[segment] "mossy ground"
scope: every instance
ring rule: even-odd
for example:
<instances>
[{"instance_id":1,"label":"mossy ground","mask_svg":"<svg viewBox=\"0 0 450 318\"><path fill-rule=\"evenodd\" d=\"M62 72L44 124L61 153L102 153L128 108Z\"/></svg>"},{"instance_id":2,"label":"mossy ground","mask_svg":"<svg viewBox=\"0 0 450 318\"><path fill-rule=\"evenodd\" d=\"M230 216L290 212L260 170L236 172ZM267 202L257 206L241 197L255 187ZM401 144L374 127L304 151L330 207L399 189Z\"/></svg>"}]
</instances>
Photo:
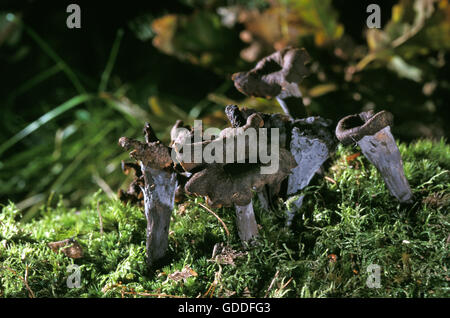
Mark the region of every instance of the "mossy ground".
<instances>
[{"instance_id":1,"label":"mossy ground","mask_svg":"<svg viewBox=\"0 0 450 318\"><path fill-rule=\"evenodd\" d=\"M43 206L38 217L26 223L20 221L21 213L13 203L3 207L0 219L0 296L6 297L146 297L150 295L236 297L396 297L450 297L450 291L450 236L450 221L448 213L450 197L450 146L444 142L421 141L408 145L400 144L406 174L416 199L413 205L401 205L390 195L375 168L361 155L348 164L346 158L358 150L350 147L340 147L329 163L324 176L317 176L305 191L306 197L301 211L295 217L291 228L285 228L285 213L282 205L278 211L262 212L256 200L255 210L260 229L260 235L257 245L247 250L243 249L238 237L232 208L216 210L230 232L229 236L215 217L199 205L200 199L192 198L182 206L176 206L171 224L168 257L158 269L148 271L145 262L145 217L141 210L108 199L99 192L92 196L91 203L79 209L68 209L61 203L57 206ZM72 259L61 253L52 252L47 243L75 236L84 249L84 258ZM235 266L210 260L215 243L221 243L246 254L234 260ZM367 268L371 263L381 266L381 288L367 288L366 281L368 277ZM72 263L80 266L81 288L67 288L68 268ZM167 276L181 270L187 265L198 274L177 282ZM104 234L100 234L98 211L102 214Z\"/></svg>"}]
</instances>

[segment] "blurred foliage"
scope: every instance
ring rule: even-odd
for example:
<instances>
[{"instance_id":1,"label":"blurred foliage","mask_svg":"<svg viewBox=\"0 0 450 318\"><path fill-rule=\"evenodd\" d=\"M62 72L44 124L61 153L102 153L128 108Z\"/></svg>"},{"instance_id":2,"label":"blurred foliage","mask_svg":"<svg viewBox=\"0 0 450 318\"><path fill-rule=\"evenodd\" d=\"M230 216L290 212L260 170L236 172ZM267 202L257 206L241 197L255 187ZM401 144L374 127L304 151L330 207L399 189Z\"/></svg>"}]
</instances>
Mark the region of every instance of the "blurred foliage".
<instances>
[{"instance_id":1,"label":"blurred foliage","mask_svg":"<svg viewBox=\"0 0 450 318\"><path fill-rule=\"evenodd\" d=\"M43 203L49 203L61 194L74 206L82 203L87 194L100 187L111 197L126 181L120 170L120 161L129 157L116 146L120 136L140 136L144 121L150 121L161 139L167 141L170 127L178 118L190 123L197 118L203 118L207 126L225 127L224 105L232 103L269 112L282 111L274 100L247 98L235 90L231 78L232 73L249 69L262 57L286 46L306 47L312 58L311 75L302 82L303 105L309 115L319 115L336 121L346 115L370 109L391 111L395 117L394 135L402 141L411 141L418 138L448 138L449 96L450 3L446 0L418 0L380 1L382 29L366 29L367 5L375 1L255 0L247 1L206 0L178 0L164 4L157 2L102 5L92 1L79 1L82 12L82 29L70 30L65 27L67 3L50 4L44 1L4 1L0 5L0 62L2 111L0 130L0 202L11 200L31 218Z\"/></svg>"}]
</instances>

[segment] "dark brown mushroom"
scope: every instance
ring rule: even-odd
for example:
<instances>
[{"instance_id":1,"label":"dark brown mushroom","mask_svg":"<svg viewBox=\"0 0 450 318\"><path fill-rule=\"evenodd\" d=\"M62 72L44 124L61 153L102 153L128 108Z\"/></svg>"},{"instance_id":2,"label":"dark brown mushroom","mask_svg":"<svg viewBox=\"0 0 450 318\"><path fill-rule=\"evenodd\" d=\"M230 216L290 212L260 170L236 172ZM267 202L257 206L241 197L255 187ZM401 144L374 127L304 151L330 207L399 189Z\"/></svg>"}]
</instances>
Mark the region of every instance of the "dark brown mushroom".
<instances>
[{"instance_id":1,"label":"dark brown mushroom","mask_svg":"<svg viewBox=\"0 0 450 318\"><path fill-rule=\"evenodd\" d=\"M237 89L246 95L250 96L259 97L272 98L278 96L282 90L287 90L294 96L300 97L297 85L309 72L305 65L311 60L305 49L291 48L287 48L276 52L260 60L254 68L247 72L242 72L233 74L232 78Z\"/></svg>"},{"instance_id":2,"label":"dark brown mushroom","mask_svg":"<svg viewBox=\"0 0 450 318\"><path fill-rule=\"evenodd\" d=\"M134 164L125 166L125 170L132 168L136 170L136 179L132 185L133 187L138 186L143 194L144 200L144 209L147 220L146 249L148 266L153 266L155 262L161 259L165 256L168 246L168 234L171 214L174 206L174 199L177 186L177 178L170 153L170 148L162 144L157 138L150 125L146 124L144 130L145 142L141 142L136 140L125 137L120 138L119 144L123 149L132 150L129 155L138 161L138 165ZM138 177L138 170L136 166L140 166L141 176ZM129 197L130 194L124 195L122 191L122 195ZM134 188L129 192L136 192Z\"/></svg>"},{"instance_id":3,"label":"dark brown mushroom","mask_svg":"<svg viewBox=\"0 0 450 318\"><path fill-rule=\"evenodd\" d=\"M128 137L123 137L119 139L119 145L123 148L128 150L133 149L130 153L130 157L134 159L142 162L146 167L150 167L156 169L162 170L169 167L173 164L170 154L170 148L164 145L158 141L148 143L144 143L137 140L126 138Z\"/></svg>"},{"instance_id":4,"label":"dark brown mushroom","mask_svg":"<svg viewBox=\"0 0 450 318\"><path fill-rule=\"evenodd\" d=\"M235 205L244 206L250 203L254 192L260 191L264 185L279 186L282 181L288 176L296 165L295 161L291 154L286 150L282 148L279 151L279 168L277 172L272 174L261 174L261 164L240 164L236 163L224 165L222 164L213 164L209 165L204 169L194 174L186 184L185 189L189 193L207 197L210 205L214 207L227 206L229 207Z\"/></svg>"},{"instance_id":5,"label":"dark brown mushroom","mask_svg":"<svg viewBox=\"0 0 450 318\"><path fill-rule=\"evenodd\" d=\"M336 136L342 144L347 145L357 142L365 136L369 135L373 135L384 128L393 125L393 115L389 112L385 111L381 111L374 115L370 110L369 112L363 112L359 114L350 115L343 118L338 122L336 129Z\"/></svg>"},{"instance_id":6,"label":"dark brown mushroom","mask_svg":"<svg viewBox=\"0 0 450 318\"><path fill-rule=\"evenodd\" d=\"M250 128L256 129L257 134L258 133L258 129L264 125L263 119L257 114L253 114L246 119L246 123L243 127L235 128L227 128L223 130L218 138L212 140L197 142L199 143L188 143L193 140L192 134L174 133L177 139L175 141L172 145L173 149L176 153L176 157L179 163L183 168L187 172L204 165L203 157L196 161L195 154L197 150L203 153L206 147L215 148L215 144L218 148L222 148L222 153L224 158L231 158L229 151L233 151L233 158L237 158L236 151L236 146L232 149L228 148L227 145L232 144L236 145L239 137L245 134L246 130ZM245 159L247 159L249 155L249 147L250 149L249 140L245 138ZM233 139L233 142L228 142L227 139Z\"/></svg>"},{"instance_id":7,"label":"dark brown mushroom","mask_svg":"<svg viewBox=\"0 0 450 318\"><path fill-rule=\"evenodd\" d=\"M279 151L279 168L277 172L272 174L261 174L260 170L261 164L245 164L234 163L225 165L221 164L210 164L204 169L192 175L185 187L185 191L193 194L206 197L207 202L211 207L234 206L236 211L236 223L238 230L239 236L245 246L253 240L258 235L258 228L253 210L252 199L254 192L260 192L264 186L273 187L278 193L281 182L291 173L291 169L296 166L295 161L289 151L281 148Z\"/></svg>"},{"instance_id":8,"label":"dark brown mushroom","mask_svg":"<svg viewBox=\"0 0 450 318\"><path fill-rule=\"evenodd\" d=\"M272 174L262 174L260 170L264 165L260 163L237 163L237 147L227 148L229 140L232 144L237 145L237 139L243 136L251 127L256 130L257 136L260 132L258 128L273 128L277 122L281 127L282 120L268 115L245 109L241 112L237 106L229 105L225 110L230 119L232 127L224 129L217 138L211 141L188 144L194 137L185 130L181 133L171 130L177 141L173 146L177 153L177 158L181 166L188 172L194 173L187 182L184 188L185 192L205 197L208 204L213 207L228 206L234 206L236 210L236 219L240 238L245 244L257 235L257 226L254 214L252 202L253 192L258 192L267 184L278 190L281 182L296 164L289 152L280 148L279 157L273 160L279 160L279 168L277 172ZM202 150L216 143L223 151L223 156L229 159L229 152L232 151L233 163L215 163L193 162L192 153L196 145ZM249 159L250 148L257 149L258 144L251 144L250 140L245 139L243 145L245 154L243 159ZM185 147L191 151L191 157L188 158L190 162L183 158ZM183 139L189 142L183 144ZM262 115L267 121L263 120ZM178 126L183 125L179 122Z\"/></svg>"},{"instance_id":9,"label":"dark brown mushroom","mask_svg":"<svg viewBox=\"0 0 450 318\"><path fill-rule=\"evenodd\" d=\"M278 128L280 131L280 147L290 150L296 161L297 165L287 179L287 187L285 195L289 197L297 194L308 185L313 177L334 150L337 141L336 140L331 129L331 121L318 117L311 117L293 120L289 116L278 114L270 114L258 113L264 120L264 128ZM239 126L251 114L257 113L255 110L244 108L240 109L235 105L228 105L225 110L226 114L233 126ZM266 211L273 205L273 197L278 195L276 189L266 186L258 195L261 204ZM289 207L287 224L290 225L294 214L301 207L304 196L301 196Z\"/></svg>"},{"instance_id":10,"label":"dark brown mushroom","mask_svg":"<svg viewBox=\"0 0 450 318\"><path fill-rule=\"evenodd\" d=\"M344 144L349 144L356 141L365 157L375 166L382 176L391 194L397 198L400 202L412 202L413 196L411 189L404 173L402 158L394 138L390 130L393 120L392 114L383 110L375 115L373 111L369 111L354 115L347 116L340 120L336 128L336 137Z\"/></svg>"},{"instance_id":11,"label":"dark brown mushroom","mask_svg":"<svg viewBox=\"0 0 450 318\"><path fill-rule=\"evenodd\" d=\"M293 118L301 117L304 113L302 106L301 93L297 85L309 74L306 64L310 62L310 57L305 49L291 48L289 47L274 53L260 60L252 70L233 74L232 79L237 89L244 94L249 96L269 98L277 97L276 98L285 113Z\"/></svg>"}]
</instances>

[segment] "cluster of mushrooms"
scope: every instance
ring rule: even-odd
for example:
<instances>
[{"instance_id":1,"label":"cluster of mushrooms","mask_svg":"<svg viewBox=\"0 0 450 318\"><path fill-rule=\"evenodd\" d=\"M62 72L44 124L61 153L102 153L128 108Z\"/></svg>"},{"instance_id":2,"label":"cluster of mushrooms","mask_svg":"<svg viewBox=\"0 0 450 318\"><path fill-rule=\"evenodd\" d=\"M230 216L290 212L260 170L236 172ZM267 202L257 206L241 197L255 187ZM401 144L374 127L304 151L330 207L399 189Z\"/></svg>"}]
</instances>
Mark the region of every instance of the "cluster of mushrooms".
<instances>
[{"instance_id":1,"label":"cluster of mushrooms","mask_svg":"<svg viewBox=\"0 0 450 318\"><path fill-rule=\"evenodd\" d=\"M119 145L130 152L130 156L136 163L122 163L123 172L134 171L135 178L126 191L119 190L119 197L122 202L129 202L143 207L147 220L146 245L147 260L149 267L164 257L167 250L170 219L175 202L179 202L185 194L204 197L211 207L234 207L236 211L236 220L239 236L244 244L248 244L259 234L252 203L256 194L263 210L269 210L277 198L292 199L287 212L287 226L291 223L295 213L302 205L303 195L299 195L335 149L338 141L344 144L357 143L365 156L380 172L391 194L401 202L412 202L413 196L404 172L402 160L390 128L393 123L393 115L385 111L377 113L370 111L344 117L333 132L330 121L319 117L299 118L302 106L301 95L297 84L309 73L306 65L310 59L305 49L287 48L264 58L250 71L234 74L232 78L237 89L248 96L276 98L285 114L267 114L229 104L224 110L232 126L223 130L217 138L197 141L194 137L197 132L178 120L171 131L171 145L164 145L156 136L149 123L144 127L145 142L124 137L120 138ZM236 138L250 128L278 128L278 150L279 170L270 174L261 174L261 167L268 164L258 158L255 162L248 162L249 152L258 146L245 141L244 160L237 160L231 163L223 163L186 160L178 146L204 149L216 141L226 143L226 139ZM224 156L237 157L236 148L223 147ZM268 144L273 140L268 138Z\"/></svg>"}]
</instances>

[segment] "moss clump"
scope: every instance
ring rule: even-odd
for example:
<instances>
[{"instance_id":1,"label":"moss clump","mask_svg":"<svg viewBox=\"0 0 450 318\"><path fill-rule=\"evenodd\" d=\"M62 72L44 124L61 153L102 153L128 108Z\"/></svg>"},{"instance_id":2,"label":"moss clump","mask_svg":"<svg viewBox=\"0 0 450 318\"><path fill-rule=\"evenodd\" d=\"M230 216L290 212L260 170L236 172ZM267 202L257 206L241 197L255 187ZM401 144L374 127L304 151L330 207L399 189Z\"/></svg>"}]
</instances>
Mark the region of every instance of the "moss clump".
<instances>
[{"instance_id":1,"label":"moss clump","mask_svg":"<svg viewBox=\"0 0 450 318\"><path fill-rule=\"evenodd\" d=\"M168 257L159 268L150 272L145 265L145 217L140 210L106 198L99 192L92 196L90 203L79 210L65 208L62 203L55 207L44 206L32 221L25 223L20 220L21 214L12 203L3 207L0 216L0 297L116 297L181 296L194 297L211 292L214 296L299 297L449 297L449 246L450 220L448 216L450 187L450 146L443 142L419 141L410 145L400 144L406 174L416 199L413 205L401 205L390 196L380 176L364 157L358 156L350 165L345 158L355 151L349 147L339 147L326 172L327 179L317 175L305 192L304 205L293 221L292 228L285 228L285 206L280 204L280 210L264 214L255 201L255 210L258 222L261 226L258 244L235 259L231 265L210 259L215 243L221 243L236 251L243 251L234 224L234 211L230 209L216 210L231 232L230 237L215 217L198 205L199 199L191 199L176 208L173 214L170 232ZM73 237L80 243L84 251L83 259L71 259L61 253L53 253L47 243ZM367 268L371 263L381 266L381 288L368 288L365 283L368 277ZM79 265L81 288L68 288L67 281L71 264ZM191 270L192 276L177 282L170 275L187 267ZM100 233L99 210L103 220L103 234ZM267 290L275 276L275 283Z\"/></svg>"}]
</instances>

